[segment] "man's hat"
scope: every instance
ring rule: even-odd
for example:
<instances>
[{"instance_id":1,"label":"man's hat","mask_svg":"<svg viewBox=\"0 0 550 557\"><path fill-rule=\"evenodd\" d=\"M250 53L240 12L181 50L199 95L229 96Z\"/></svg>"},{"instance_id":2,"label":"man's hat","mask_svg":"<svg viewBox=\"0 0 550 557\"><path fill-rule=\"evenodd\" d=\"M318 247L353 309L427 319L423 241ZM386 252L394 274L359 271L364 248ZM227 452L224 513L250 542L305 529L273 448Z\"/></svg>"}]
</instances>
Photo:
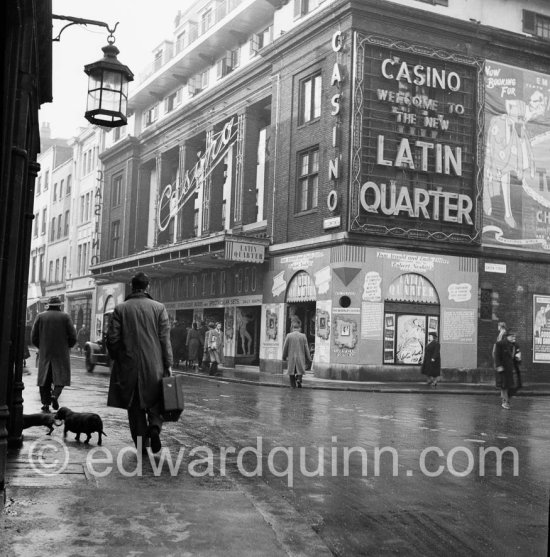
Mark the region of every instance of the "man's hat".
<instances>
[{"instance_id":1,"label":"man's hat","mask_svg":"<svg viewBox=\"0 0 550 557\"><path fill-rule=\"evenodd\" d=\"M138 272L137 274L133 276L131 280L132 288L135 289L144 289L148 286L150 281L148 276L144 273L142 272Z\"/></svg>"},{"instance_id":2,"label":"man's hat","mask_svg":"<svg viewBox=\"0 0 550 557\"><path fill-rule=\"evenodd\" d=\"M51 307L59 307L63 304L62 303L61 299L57 296L54 296L50 297L47 303L48 306Z\"/></svg>"},{"instance_id":3,"label":"man's hat","mask_svg":"<svg viewBox=\"0 0 550 557\"><path fill-rule=\"evenodd\" d=\"M215 323L213 322L209 322L208 325L209 328L213 328L215 327Z\"/></svg>"}]
</instances>

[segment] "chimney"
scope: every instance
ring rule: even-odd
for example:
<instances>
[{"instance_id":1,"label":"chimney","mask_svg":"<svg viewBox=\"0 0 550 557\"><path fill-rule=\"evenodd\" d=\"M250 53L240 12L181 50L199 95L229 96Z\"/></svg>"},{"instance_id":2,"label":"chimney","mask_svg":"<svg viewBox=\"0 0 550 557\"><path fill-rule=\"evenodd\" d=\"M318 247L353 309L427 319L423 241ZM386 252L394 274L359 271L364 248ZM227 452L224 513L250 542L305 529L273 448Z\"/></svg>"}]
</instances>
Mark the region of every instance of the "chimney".
<instances>
[{"instance_id":1,"label":"chimney","mask_svg":"<svg viewBox=\"0 0 550 557\"><path fill-rule=\"evenodd\" d=\"M50 123L48 122L43 122L40 129L40 134L41 140L47 140L51 139L51 130Z\"/></svg>"}]
</instances>

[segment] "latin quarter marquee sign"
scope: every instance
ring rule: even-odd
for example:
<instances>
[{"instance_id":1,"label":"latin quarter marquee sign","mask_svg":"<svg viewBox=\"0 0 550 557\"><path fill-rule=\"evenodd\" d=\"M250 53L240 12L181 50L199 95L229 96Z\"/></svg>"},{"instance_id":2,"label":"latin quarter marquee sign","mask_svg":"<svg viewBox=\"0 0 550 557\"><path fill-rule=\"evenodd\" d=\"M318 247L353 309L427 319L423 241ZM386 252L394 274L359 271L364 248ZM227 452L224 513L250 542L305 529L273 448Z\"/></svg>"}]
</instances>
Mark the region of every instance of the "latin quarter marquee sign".
<instances>
[{"instance_id":1,"label":"latin quarter marquee sign","mask_svg":"<svg viewBox=\"0 0 550 557\"><path fill-rule=\"evenodd\" d=\"M354 111L361 116L354 121L353 167L354 214L352 229L364 232L413 238L466 243L479 242L479 225L476 213L479 188L478 163L475 156L481 128L477 120L481 66L478 62L460 55L402 43L379 37L356 35L356 80L354 84Z\"/></svg>"}]
</instances>

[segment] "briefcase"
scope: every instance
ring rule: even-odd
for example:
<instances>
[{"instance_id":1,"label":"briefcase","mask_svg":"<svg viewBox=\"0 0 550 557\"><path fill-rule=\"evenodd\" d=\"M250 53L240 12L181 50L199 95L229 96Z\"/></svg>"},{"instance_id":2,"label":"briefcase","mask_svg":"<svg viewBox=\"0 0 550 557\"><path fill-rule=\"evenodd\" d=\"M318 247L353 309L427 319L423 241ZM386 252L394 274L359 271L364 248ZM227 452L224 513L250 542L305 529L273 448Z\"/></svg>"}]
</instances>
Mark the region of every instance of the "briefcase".
<instances>
[{"instance_id":1,"label":"briefcase","mask_svg":"<svg viewBox=\"0 0 550 557\"><path fill-rule=\"evenodd\" d=\"M164 421L173 422L177 421L184 409L184 376L180 375L173 375L175 376L165 377L162 380L163 410L162 414Z\"/></svg>"}]
</instances>

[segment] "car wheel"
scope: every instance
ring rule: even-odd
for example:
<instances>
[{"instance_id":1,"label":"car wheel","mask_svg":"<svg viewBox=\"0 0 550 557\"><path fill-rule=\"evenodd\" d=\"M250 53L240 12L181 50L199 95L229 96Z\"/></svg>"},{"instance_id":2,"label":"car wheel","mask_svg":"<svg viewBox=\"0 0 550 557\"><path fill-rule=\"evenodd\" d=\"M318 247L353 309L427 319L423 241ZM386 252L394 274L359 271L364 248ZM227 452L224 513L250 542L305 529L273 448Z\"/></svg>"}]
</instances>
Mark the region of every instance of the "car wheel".
<instances>
[{"instance_id":1,"label":"car wheel","mask_svg":"<svg viewBox=\"0 0 550 557\"><path fill-rule=\"evenodd\" d=\"M85 353L85 365L87 372L92 373L95 367L95 364L91 362L91 357L90 350L86 348Z\"/></svg>"}]
</instances>

